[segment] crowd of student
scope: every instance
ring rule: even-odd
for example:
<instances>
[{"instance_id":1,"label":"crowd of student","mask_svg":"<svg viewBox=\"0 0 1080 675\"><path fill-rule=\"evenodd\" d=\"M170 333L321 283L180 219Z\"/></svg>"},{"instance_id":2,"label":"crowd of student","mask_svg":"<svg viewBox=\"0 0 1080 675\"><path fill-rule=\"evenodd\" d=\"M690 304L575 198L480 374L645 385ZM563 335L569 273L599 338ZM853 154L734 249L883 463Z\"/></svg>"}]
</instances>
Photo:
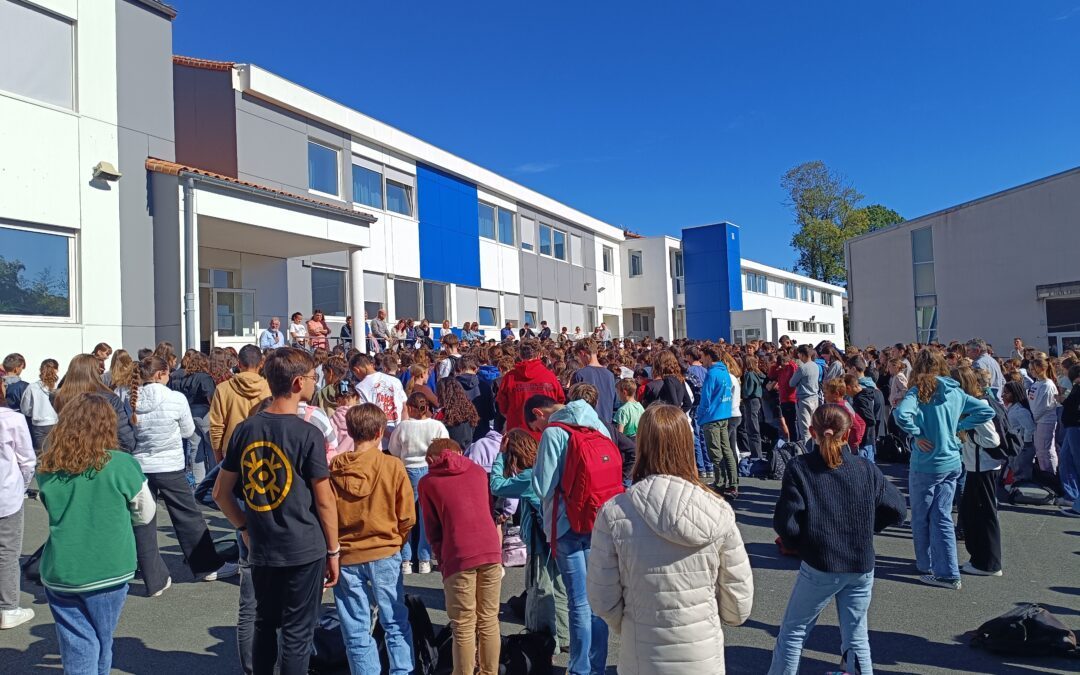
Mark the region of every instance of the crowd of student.
<instances>
[{"instance_id":1,"label":"crowd of student","mask_svg":"<svg viewBox=\"0 0 1080 675\"><path fill-rule=\"evenodd\" d=\"M1080 358L1072 352L1056 359L1017 343L1009 359L996 358L986 343L849 348L756 342L745 345L693 341L613 340L604 326L591 338L502 334L499 343L472 332L443 333L438 353L422 340L394 341L381 310L369 329L380 354L361 353L310 329L264 346L177 355L168 342L132 355L104 344L61 367L46 359L32 384L23 379L27 363L18 353L4 359L0 432L0 627L10 629L32 619L33 610L18 607L24 495L38 496L49 512L49 535L39 566L67 672L109 672L112 635L137 569L149 596L160 597L173 583L157 549L156 504L163 502L193 578L208 582L240 574L237 636L243 673L305 673L324 588L332 588L352 673L380 672L371 616L376 608L392 673L412 673L414 658L403 576L440 572L453 636L454 673L497 673L504 530L514 522L525 545L526 629L551 634L574 675L605 672L609 628L621 634L618 672L723 673L723 625L741 625L752 611L753 577L731 504L739 498L740 460L765 460L780 447L793 448L773 516L779 544L803 560L780 630L770 673L796 673L803 642L822 608L835 596L849 672L873 672L866 620L874 577L874 533L910 518L915 568L924 584L960 590L962 574L1001 576L1000 491L1033 480L1056 492L1064 515L1080 516ZM223 560L197 503L209 496L236 529L240 559ZM910 455L908 502L874 464L887 451ZM1006 437L1019 439L1020 451L1001 455ZM963 540L971 560L960 566L956 541Z\"/></svg>"}]
</instances>

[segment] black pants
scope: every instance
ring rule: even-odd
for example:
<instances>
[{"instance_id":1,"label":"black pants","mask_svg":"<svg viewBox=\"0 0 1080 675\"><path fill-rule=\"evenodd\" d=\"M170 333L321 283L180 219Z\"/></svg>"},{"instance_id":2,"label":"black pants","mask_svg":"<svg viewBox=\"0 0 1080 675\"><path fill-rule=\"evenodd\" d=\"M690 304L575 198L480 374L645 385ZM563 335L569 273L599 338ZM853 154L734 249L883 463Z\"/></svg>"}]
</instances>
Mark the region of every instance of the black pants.
<instances>
[{"instance_id":1,"label":"black pants","mask_svg":"<svg viewBox=\"0 0 1080 675\"><path fill-rule=\"evenodd\" d=\"M164 501L177 538L189 569L196 576L218 569L224 563L216 552L212 538L202 514L196 503L184 471L147 473L148 486L155 498ZM148 592L152 593L164 587L164 581L168 574L157 548L156 514L149 524L135 527L138 560Z\"/></svg>"},{"instance_id":2,"label":"black pants","mask_svg":"<svg viewBox=\"0 0 1080 675\"><path fill-rule=\"evenodd\" d=\"M797 438L796 409L796 402L781 402L780 405L781 414L787 427L788 439L793 441Z\"/></svg>"},{"instance_id":3,"label":"black pants","mask_svg":"<svg viewBox=\"0 0 1080 675\"><path fill-rule=\"evenodd\" d=\"M742 400L743 416L743 421L740 434L745 433L747 450L754 459L763 459L761 430L762 402L760 398L750 398Z\"/></svg>"},{"instance_id":4,"label":"black pants","mask_svg":"<svg viewBox=\"0 0 1080 675\"><path fill-rule=\"evenodd\" d=\"M274 675L275 665L278 661L278 630L281 637L280 675L307 675L311 646L318 616L324 579L325 559L303 565L285 567L251 566L251 574L255 597L255 629L253 643L253 674L258 675Z\"/></svg>"},{"instance_id":5,"label":"black pants","mask_svg":"<svg viewBox=\"0 0 1080 675\"><path fill-rule=\"evenodd\" d=\"M965 546L970 555L972 566L983 571L994 572L1001 570L1001 538L996 493L999 471L968 472L965 489L959 509L959 516L965 531Z\"/></svg>"},{"instance_id":6,"label":"black pants","mask_svg":"<svg viewBox=\"0 0 1080 675\"><path fill-rule=\"evenodd\" d=\"M739 454L743 449L738 442L740 434L740 430L742 422L741 416L733 417L728 420L728 435L730 447L735 454L737 464L739 460Z\"/></svg>"}]
</instances>

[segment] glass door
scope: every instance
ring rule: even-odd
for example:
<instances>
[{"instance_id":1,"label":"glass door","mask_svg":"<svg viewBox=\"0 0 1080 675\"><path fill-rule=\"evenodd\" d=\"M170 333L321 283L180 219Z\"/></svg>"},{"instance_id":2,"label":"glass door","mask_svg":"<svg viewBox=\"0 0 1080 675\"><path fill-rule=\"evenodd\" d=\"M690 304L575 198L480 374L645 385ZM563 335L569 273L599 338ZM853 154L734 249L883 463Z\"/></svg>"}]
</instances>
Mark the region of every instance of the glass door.
<instances>
[{"instance_id":1,"label":"glass door","mask_svg":"<svg viewBox=\"0 0 1080 675\"><path fill-rule=\"evenodd\" d=\"M254 313L254 290L213 289L213 306L212 347L225 347L232 346L237 349L243 345L256 343L257 329Z\"/></svg>"}]
</instances>

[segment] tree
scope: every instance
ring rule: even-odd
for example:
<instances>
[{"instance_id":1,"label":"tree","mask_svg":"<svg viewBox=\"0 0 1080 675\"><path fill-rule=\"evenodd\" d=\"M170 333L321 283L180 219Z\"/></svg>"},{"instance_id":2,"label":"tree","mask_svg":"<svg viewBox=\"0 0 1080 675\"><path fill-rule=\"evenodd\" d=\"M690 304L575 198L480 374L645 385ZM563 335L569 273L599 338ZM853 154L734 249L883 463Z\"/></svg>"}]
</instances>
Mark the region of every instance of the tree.
<instances>
[{"instance_id":1,"label":"tree","mask_svg":"<svg viewBox=\"0 0 1080 675\"><path fill-rule=\"evenodd\" d=\"M798 230L792 237L791 244L799 255L794 269L826 283L842 284L847 280L844 262L844 242L851 238L903 220L900 214L880 204L860 208L863 197L844 176L830 169L820 159L798 165L785 173L780 184L789 195L785 203L793 209Z\"/></svg>"}]
</instances>

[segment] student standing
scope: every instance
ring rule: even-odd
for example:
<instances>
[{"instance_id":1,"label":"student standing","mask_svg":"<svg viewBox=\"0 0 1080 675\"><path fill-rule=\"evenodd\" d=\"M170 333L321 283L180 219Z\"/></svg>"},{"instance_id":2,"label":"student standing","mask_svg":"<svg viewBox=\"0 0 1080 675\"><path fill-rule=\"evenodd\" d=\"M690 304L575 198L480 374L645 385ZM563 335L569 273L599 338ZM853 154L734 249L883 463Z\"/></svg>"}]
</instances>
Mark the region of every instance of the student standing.
<instances>
[{"instance_id":1,"label":"student standing","mask_svg":"<svg viewBox=\"0 0 1080 675\"><path fill-rule=\"evenodd\" d=\"M19 558L21 554L24 528L24 501L26 492L34 475L36 457L26 419L21 413L6 407L0 407L0 630L13 628L32 619L35 613L29 608L20 608L20 575ZM6 393L6 383L0 380L0 400Z\"/></svg>"},{"instance_id":2,"label":"student standing","mask_svg":"<svg viewBox=\"0 0 1080 675\"><path fill-rule=\"evenodd\" d=\"M272 675L279 660L281 675L306 675L322 591L338 582L340 548L336 504L330 483L323 437L320 431L297 416L300 402L314 396L314 361L303 349L285 348L273 351L263 368L274 399L267 408L241 423L234 432L214 489L214 499L234 527L241 531L248 547L256 602L253 666L254 675ZM243 498L246 508L242 510L233 496ZM260 465L264 471L251 471Z\"/></svg>"},{"instance_id":3,"label":"student standing","mask_svg":"<svg viewBox=\"0 0 1080 675\"><path fill-rule=\"evenodd\" d=\"M1029 363L1028 370L1034 382L1028 389L1028 398L1036 426L1034 436L1037 463L1043 474L1051 476L1057 474L1058 456L1055 440L1055 436L1057 424L1058 390L1053 378L1053 370L1045 359L1037 358Z\"/></svg>"},{"instance_id":4,"label":"student standing","mask_svg":"<svg viewBox=\"0 0 1080 675\"><path fill-rule=\"evenodd\" d=\"M576 372L571 379L571 384L583 382L593 385L598 390L598 396L596 409L601 421L607 424L612 422L613 418L616 399L616 385L614 376L608 369L601 366L597 357L598 349L597 343L591 339L584 339L574 344L573 350L579 361L585 365Z\"/></svg>"},{"instance_id":5,"label":"student standing","mask_svg":"<svg viewBox=\"0 0 1080 675\"><path fill-rule=\"evenodd\" d=\"M618 382L617 389L621 404L615 414L614 423L616 430L630 438L636 437L640 419L644 413L644 407L635 399L636 385L632 379L623 379Z\"/></svg>"},{"instance_id":6,"label":"student standing","mask_svg":"<svg viewBox=\"0 0 1080 675\"><path fill-rule=\"evenodd\" d=\"M63 386L58 388L53 398L53 406L58 415L62 415L64 408L68 402L76 400L81 394L98 393L104 396L113 408L117 426L118 448L129 453L133 452L136 444L134 431L130 422L130 408L102 382L99 367L100 361L89 353L74 356L69 363L63 379Z\"/></svg>"},{"instance_id":7,"label":"student standing","mask_svg":"<svg viewBox=\"0 0 1080 675\"><path fill-rule=\"evenodd\" d=\"M783 619L768 675L797 675L803 645L824 607L836 597L841 633L841 652L845 657L847 672L872 674L867 614L871 600L875 564L874 533L903 522L907 510L902 496L875 465L847 451L846 441L852 417L838 406L826 405L814 411L810 432L819 450L798 456L787 466L773 518L774 527L785 547L797 550L803 561Z\"/></svg>"},{"instance_id":8,"label":"student standing","mask_svg":"<svg viewBox=\"0 0 1080 675\"><path fill-rule=\"evenodd\" d=\"M58 371L59 365L57 361L52 359L45 359L41 364L39 371L39 380L26 388L22 394L21 403L21 411L29 420L31 424L30 430L34 449L39 453L44 450L45 439L57 421L57 415L51 401L51 397L55 391L59 376Z\"/></svg>"},{"instance_id":9,"label":"student standing","mask_svg":"<svg viewBox=\"0 0 1080 675\"><path fill-rule=\"evenodd\" d=\"M731 378L721 358L718 348L707 344L702 350L702 362L706 369L706 377L701 390L701 401L698 408L698 419L701 424L706 445L714 465L714 488L724 494L735 496L738 492L738 461L734 450L731 446L728 431L728 423L732 413L732 401Z\"/></svg>"},{"instance_id":10,"label":"student standing","mask_svg":"<svg viewBox=\"0 0 1080 675\"><path fill-rule=\"evenodd\" d=\"M1019 454L1012 460L1010 469L1013 475L1013 482L1031 480L1035 459L1034 434L1036 428L1024 385L1017 381L1011 381L1006 383L1002 393L1002 400L1006 408L1009 429L1018 436L1022 443L1022 448Z\"/></svg>"},{"instance_id":11,"label":"student standing","mask_svg":"<svg viewBox=\"0 0 1080 675\"><path fill-rule=\"evenodd\" d=\"M796 439L805 443L809 440L809 427L812 416L819 404L821 373L820 368L813 359L812 349L807 345L799 345L796 352L799 363L789 382L791 387L795 389L796 397Z\"/></svg>"},{"instance_id":12,"label":"student standing","mask_svg":"<svg viewBox=\"0 0 1080 675\"><path fill-rule=\"evenodd\" d=\"M246 345L240 349L238 356L239 373L217 384L211 404L209 415L209 434L215 457L215 463L221 461L228 447L235 428L250 416L257 406L271 395L266 381L259 372L263 359L262 352L253 345Z\"/></svg>"}]
</instances>

